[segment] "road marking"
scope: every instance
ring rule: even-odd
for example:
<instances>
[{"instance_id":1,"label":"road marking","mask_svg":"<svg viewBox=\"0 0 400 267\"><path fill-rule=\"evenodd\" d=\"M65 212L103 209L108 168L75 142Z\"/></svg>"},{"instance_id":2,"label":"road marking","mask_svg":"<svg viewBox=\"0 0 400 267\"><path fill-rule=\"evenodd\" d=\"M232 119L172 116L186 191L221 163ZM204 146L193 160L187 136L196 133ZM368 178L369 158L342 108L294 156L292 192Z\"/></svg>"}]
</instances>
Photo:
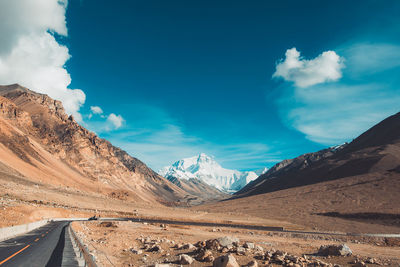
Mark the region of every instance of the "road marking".
<instances>
[{"instance_id":1,"label":"road marking","mask_svg":"<svg viewBox=\"0 0 400 267\"><path fill-rule=\"evenodd\" d=\"M1 265L9 260L15 256L23 251L29 247L31 246L29 245L26 246L20 250L13 254L7 258L0 262L0 266Z\"/></svg>"},{"instance_id":2,"label":"road marking","mask_svg":"<svg viewBox=\"0 0 400 267\"><path fill-rule=\"evenodd\" d=\"M40 238L37 238L33 241L37 242Z\"/></svg>"}]
</instances>

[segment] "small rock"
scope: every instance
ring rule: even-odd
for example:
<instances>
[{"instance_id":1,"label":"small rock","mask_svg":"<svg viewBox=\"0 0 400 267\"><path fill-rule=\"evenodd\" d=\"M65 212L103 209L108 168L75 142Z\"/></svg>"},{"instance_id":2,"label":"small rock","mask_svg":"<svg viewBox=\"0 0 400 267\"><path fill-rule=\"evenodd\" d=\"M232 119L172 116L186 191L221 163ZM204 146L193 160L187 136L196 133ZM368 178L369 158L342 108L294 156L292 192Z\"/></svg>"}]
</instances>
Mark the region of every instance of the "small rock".
<instances>
[{"instance_id":1,"label":"small rock","mask_svg":"<svg viewBox=\"0 0 400 267\"><path fill-rule=\"evenodd\" d=\"M367 258L366 263L375 264L376 263L376 259L372 258Z\"/></svg>"},{"instance_id":2,"label":"small rock","mask_svg":"<svg viewBox=\"0 0 400 267\"><path fill-rule=\"evenodd\" d=\"M216 239L210 239L212 240L207 240L206 242L206 246L204 246L208 249L219 250L220 248L220 244L218 240Z\"/></svg>"},{"instance_id":3,"label":"small rock","mask_svg":"<svg viewBox=\"0 0 400 267\"><path fill-rule=\"evenodd\" d=\"M194 261L193 258L188 255L184 254L181 254L179 257L179 263L185 265L189 265Z\"/></svg>"},{"instance_id":4,"label":"small rock","mask_svg":"<svg viewBox=\"0 0 400 267\"><path fill-rule=\"evenodd\" d=\"M199 241L194 245L199 248L204 248L206 246L206 242L204 241Z\"/></svg>"},{"instance_id":5,"label":"small rock","mask_svg":"<svg viewBox=\"0 0 400 267\"><path fill-rule=\"evenodd\" d=\"M212 256L212 252L209 250L201 250L197 257L197 260L201 261L205 261L205 260L207 257Z\"/></svg>"},{"instance_id":6,"label":"small rock","mask_svg":"<svg viewBox=\"0 0 400 267\"><path fill-rule=\"evenodd\" d=\"M215 256L210 255L208 256L205 258L204 257L204 262L213 262L215 258L213 257Z\"/></svg>"},{"instance_id":7,"label":"small rock","mask_svg":"<svg viewBox=\"0 0 400 267\"><path fill-rule=\"evenodd\" d=\"M147 250L150 252L162 252L162 248L158 245L156 245L154 246Z\"/></svg>"},{"instance_id":8,"label":"small rock","mask_svg":"<svg viewBox=\"0 0 400 267\"><path fill-rule=\"evenodd\" d=\"M237 255L245 255L246 253L246 251L244 247L240 247L236 248L236 251Z\"/></svg>"},{"instance_id":9,"label":"small rock","mask_svg":"<svg viewBox=\"0 0 400 267\"><path fill-rule=\"evenodd\" d=\"M134 248L130 249L130 251L134 254L135 254L139 255L143 253L143 250L139 249L132 249Z\"/></svg>"},{"instance_id":10,"label":"small rock","mask_svg":"<svg viewBox=\"0 0 400 267\"><path fill-rule=\"evenodd\" d=\"M243 246L244 248L253 249L254 249L255 246L254 243L250 242L245 242Z\"/></svg>"},{"instance_id":11,"label":"small rock","mask_svg":"<svg viewBox=\"0 0 400 267\"><path fill-rule=\"evenodd\" d=\"M220 252L222 253L226 253L231 250L225 247L221 249Z\"/></svg>"},{"instance_id":12,"label":"small rock","mask_svg":"<svg viewBox=\"0 0 400 267\"><path fill-rule=\"evenodd\" d=\"M183 244L182 249L187 250L192 250L196 248L193 244L189 243L188 243L184 245Z\"/></svg>"},{"instance_id":13,"label":"small rock","mask_svg":"<svg viewBox=\"0 0 400 267\"><path fill-rule=\"evenodd\" d=\"M213 263L213 267L240 267L233 255L229 254L223 256L221 256L215 259Z\"/></svg>"},{"instance_id":14,"label":"small rock","mask_svg":"<svg viewBox=\"0 0 400 267\"><path fill-rule=\"evenodd\" d=\"M259 251L263 252L264 251L263 247L257 245L255 248L258 252Z\"/></svg>"},{"instance_id":15,"label":"small rock","mask_svg":"<svg viewBox=\"0 0 400 267\"><path fill-rule=\"evenodd\" d=\"M363 267L367 266L363 261L359 261L352 266L354 267Z\"/></svg>"},{"instance_id":16,"label":"small rock","mask_svg":"<svg viewBox=\"0 0 400 267\"><path fill-rule=\"evenodd\" d=\"M247 267L258 267L258 265L257 261L253 260L249 262L246 266Z\"/></svg>"},{"instance_id":17,"label":"small rock","mask_svg":"<svg viewBox=\"0 0 400 267\"><path fill-rule=\"evenodd\" d=\"M173 246L173 248L178 249L178 250L182 248L182 244L175 244L177 245Z\"/></svg>"}]
</instances>

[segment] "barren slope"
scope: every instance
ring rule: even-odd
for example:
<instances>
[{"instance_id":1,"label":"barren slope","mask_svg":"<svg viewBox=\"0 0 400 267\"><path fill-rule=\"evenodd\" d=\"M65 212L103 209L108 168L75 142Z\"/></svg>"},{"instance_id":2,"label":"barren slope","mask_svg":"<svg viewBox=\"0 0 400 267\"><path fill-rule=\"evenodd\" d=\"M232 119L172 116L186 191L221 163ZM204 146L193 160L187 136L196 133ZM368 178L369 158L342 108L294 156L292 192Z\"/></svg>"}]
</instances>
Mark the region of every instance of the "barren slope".
<instances>
[{"instance_id":1,"label":"barren slope","mask_svg":"<svg viewBox=\"0 0 400 267\"><path fill-rule=\"evenodd\" d=\"M237 193L233 199L196 208L202 210L240 213L244 216L250 215L264 218L279 219L302 225L308 229L315 229L332 230L346 232L378 232L398 233L400 229L400 202L398 198L400 190L400 112L386 119L369 130L347 145L334 149L329 149L303 155L297 158L281 162Z\"/></svg>"},{"instance_id":2,"label":"barren slope","mask_svg":"<svg viewBox=\"0 0 400 267\"><path fill-rule=\"evenodd\" d=\"M376 125L347 145L343 146L336 150L324 150L314 153L306 154L291 160L286 160L276 165L267 172L235 194L240 197L271 192L284 189L312 184L342 178L361 175L374 174L378 177L383 175L388 172L399 173L400 165L400 113L397 113Z\"/></svg>"},{"instance_id":3,"label":"barren slope","mask_svg":"<svg viewBox=\"0 0 400 267\"><path fill-rule=\"evenodd\" d=\"M139 160L128 155L125 151L113 146L107 141L98 137L75 122L72 116L67 117L60 101L53 100L46 95L38 94L16 84L8 86L0 86L0 162L12 169L17 170L20 174L33 181L49 184L74 187L89 192L101 192L112 198L127 199L150 202L173 203L189 194L157 174Z\"/></svg>"}]
</instances>

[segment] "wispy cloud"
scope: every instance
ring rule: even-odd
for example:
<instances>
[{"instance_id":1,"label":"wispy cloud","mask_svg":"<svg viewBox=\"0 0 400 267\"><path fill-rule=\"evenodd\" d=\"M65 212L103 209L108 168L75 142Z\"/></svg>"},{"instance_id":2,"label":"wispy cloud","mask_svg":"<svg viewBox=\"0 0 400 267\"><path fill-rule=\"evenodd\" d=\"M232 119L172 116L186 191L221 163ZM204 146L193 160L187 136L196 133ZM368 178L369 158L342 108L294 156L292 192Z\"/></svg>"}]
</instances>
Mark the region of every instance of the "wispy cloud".
<instances>
[{"instance_id":1,"label":"wispy cloud","mask_svg":"<svg viewBox=\"0 0 400 267\"><path fill-rule=\"evenodd\" d=\"M288 85L282 87L282 94L278 102L280 112L286 124L303 133L309 140L326 145L336 144L351 140L384 118L400 110L400 84L395 73L399 74L400 61L392 60L400 58L400 47L389 44L353 44L353 45L339 49L340 53L346 61L346 67L343 71L343 78L339 81L332 83L323 83L307 86L292 86Z\"/></svg>"},{"instance_id":2,"label":"wispy cloud","mask_svg":"<svg viewBox=\"0 0 400 267\"><path fill-rule=\"evenodd\" d=\"M90 109L93 114L102 114L103 112L103 110L98 106L91 106Z\"/></svg>"}]
</instances>

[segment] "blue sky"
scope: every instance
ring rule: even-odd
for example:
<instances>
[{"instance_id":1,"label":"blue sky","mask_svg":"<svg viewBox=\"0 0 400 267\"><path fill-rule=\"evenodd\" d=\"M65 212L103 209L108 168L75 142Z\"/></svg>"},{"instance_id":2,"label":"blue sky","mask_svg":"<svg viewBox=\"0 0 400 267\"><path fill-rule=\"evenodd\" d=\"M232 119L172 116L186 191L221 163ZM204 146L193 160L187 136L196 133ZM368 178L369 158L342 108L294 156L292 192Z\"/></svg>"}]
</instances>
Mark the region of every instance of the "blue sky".
<instances>
[{"instance_id":1,"label":"blue sky","mask_svg":"<svg viewBox=\"0 0 400 267\"><path fill-rule=\"evenodd\" d=\"M60 98L86 127L137 157L156 170L177 160L204 152L214 156L224 167L242 170L252 170L272 165L281 160L349 141L379 121L400 110L400 1L394 1L157 1L115 1L71 0L64 6L65 12L59 24L40 26L51 34L62 48L69 48L63 64L55 64L69 75L65 80L68 95L60 94ZM27 77L26 84L36 85ZM56 96L55 90L46 93ZM0 74L2 59L0 50Z\"/></svg>"}]
</instances>

